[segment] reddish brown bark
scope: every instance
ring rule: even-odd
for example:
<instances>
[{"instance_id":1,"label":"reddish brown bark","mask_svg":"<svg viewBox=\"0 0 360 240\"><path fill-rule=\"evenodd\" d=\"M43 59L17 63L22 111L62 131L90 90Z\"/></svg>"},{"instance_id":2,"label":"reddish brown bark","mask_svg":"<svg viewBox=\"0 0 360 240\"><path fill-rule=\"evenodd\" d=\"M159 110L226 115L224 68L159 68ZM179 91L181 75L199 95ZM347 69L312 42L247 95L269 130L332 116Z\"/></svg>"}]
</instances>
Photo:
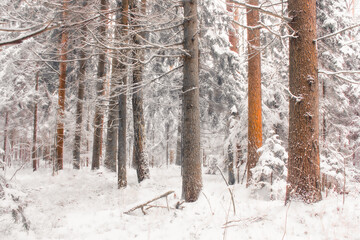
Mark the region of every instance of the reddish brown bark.
<instances>
[{"instance_id":1,"label":"reddish brown bark","mask_svg":"<svg viewBox=\"0 0 360 240\"><path fill-rule=\"evenodd\" d=\"M127 81L126 66L123 64L119 65L116 65L120 68L114 67L114 71L119 69L122 74L122 78L120 83L121 89L120 88L121 93L118 99L118 111L119 109L118 115L119 119L118 134L118 157L117 155L118 161L118 188L122 188L127 186L127 178L126 165L127 159L126 155L127 141L126 130L127 122L126 117L127 119L127 108L126 110L127 97L126 93ZM123 26L121 30L121 34L124 38L127 35L128 31L127 27L128 23L128 19L129 1L127 0L122 0L121 2L118 0L117 3L120 8L121 14L121 22ZM128 55L124 50L123 55ZM124 58L122 61L126 61Z\"/></svg>"},{"instance_id":2,"label":"reddish brown bark","mask_svg":"<svg viewBox=\"0 0 360 240\"><path fill-rule=\"evenodd\" d=\"M237 53L239 53L239 47L238 49L239 41L239 35L238 37L239 31L239 27L237 24L233 23L231 23L229 27L228 36L229 34L229 40L231 44L230 49L231 50ZM234 21L238 22L239 20L239 9L235 7L233 7L233 3L231 3L231 0L227 0L227 10L231 15L232 16Z\"/></svg>"},{"instance_id":3,"label":"reddish brown bark","mask_svg":"<svg viewBox=\"0 0 360 240\"><path fill-rule=\"evenodd\" d=\"M259 154L257 151L262 145L262 116L261 93L261 65L260 42L260 28L248 28L247 32L248 36L248 145L247 180L247 185L250 185L252 174L251 170L255 167L259 159ZM247 8L247 25L251 27L258 25L259 19L259 11ZM260 2L257 0L250 0L246 3L257 6Z\"/></svg>"},{"instance_id":4,"label":"reddish brown bark","mask_svg":"<svg viewBox=\"0 0 360 240\"><path fill-rule=\"evenodd\" d=\"M57 123L56 146L56 156L55 171L63 169L63 158L64 136L64 123L63 123L65 107L65 99L66 77L66 72L67 66L66 62L67 58L68 36L68 32L63 29L61 37L60 58L60 71L58 97L58 115ZM63 0L63 13L62 17L65 21L67 17L67 12L69 0Z\"/></svg>"},{"instance_id":5,"label":"reddish brown bark","mask_svg":"<svg viewBox=\"0 0 360 240\"><path fill-rule=\"evenodd\" d=\"M306 202L315 202L321 200L320 168L319 147L319 94L318 71L318 64L316 44L313 39L316 39L316 0L301 1L295 0L289 0L289 12L293 19L290 23L291 28L296 32L296 38L290 38L290 43L289 88L291 95L289 107L289 147L287 187L286 196L286 201L293 199L300 199Z\"/></svg>"}]
</instances>

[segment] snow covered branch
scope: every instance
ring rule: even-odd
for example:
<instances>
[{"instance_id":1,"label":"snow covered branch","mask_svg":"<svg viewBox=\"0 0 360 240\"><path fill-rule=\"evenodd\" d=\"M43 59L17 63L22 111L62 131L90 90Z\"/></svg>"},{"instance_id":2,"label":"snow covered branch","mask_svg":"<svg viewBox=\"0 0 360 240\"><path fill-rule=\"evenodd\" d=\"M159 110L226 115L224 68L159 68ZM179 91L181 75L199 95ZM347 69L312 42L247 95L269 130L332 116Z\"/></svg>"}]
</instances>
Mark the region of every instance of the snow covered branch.
<instances>
[{"instance_id":1,"label":"snow covered branch","mask_svg":"<svg viewBox=\"0 0 360 240\"><path fill-rule=\"evenodd\" d=\"M257 10L265 14L278 18L282 19L288 22L292 21L292 19L291 17L279 15L273 12L263 9L261 5L257 6L245 3L236 0L232 0L229 2L235 4L235 8L237 5L248 8L255 10Z\"/></svg>"},{"instance_id":2,"label":"snow covered branch","mask_svg":"<svg viewBox=\"0 0 360 240\"><path fill-rule=\"evenodd\" d=\"M51 30L55 28L54 26L50 26L50 23L45 26L37 30L24 35L22 35L16 38L8 40L2 41L0 42L0 46L12 45L21 43L25 40L36 36L44 32Z\"/></svg>"},{"instance_id":3,"label":"snow covered branch","mask_svg":"<svg viewBox=\"0 0 360 240\"><path fill-rule=\"evenodd\" d=\"M320 70L318 72L319 74L332 75L336 76L338 79L339 77L339 79L352 84L360 84L360 82L353 81L349 79L339 75L340 74L349 73L347 74L354 73L352 74L360 73L360 71L343 71L335 72L331 72Z\"/></svg>"},{"instance_id":4,"label":"snow covered branch","mask_svg":"<svg viewBox=\"0 0 360 240\"><path fill-rule=\"evenodd\" d=\"M321 37L314 40L314 42L316 42L320 40L324 40L325 39L336 35L346 31L360 26L360 23L353 25L343 29L337 31L327 35Z\"/></svg>"}]
</instances>

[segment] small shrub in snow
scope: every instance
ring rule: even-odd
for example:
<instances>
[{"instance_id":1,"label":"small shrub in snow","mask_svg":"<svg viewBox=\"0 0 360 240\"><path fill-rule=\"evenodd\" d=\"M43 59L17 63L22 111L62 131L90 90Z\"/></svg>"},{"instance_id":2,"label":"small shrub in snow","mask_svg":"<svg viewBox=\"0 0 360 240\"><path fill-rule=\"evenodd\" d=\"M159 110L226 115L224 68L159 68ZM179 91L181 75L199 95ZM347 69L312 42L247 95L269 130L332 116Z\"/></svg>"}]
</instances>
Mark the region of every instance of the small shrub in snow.
<instances>
[{"instance_id":1,"label":"small shrub in snow","mask_svg":"<svg viewBox=\"0 0 360 240\"><path fill-rule=\"evenodd\" d=\"M258 150L261 154L258 162L256 166L252 171L253 176L253 194L257 195L261 198L270 199L280 199L285 196L286 184L286 180L287 172L286 163L288 156L286 151L282 144L282 142L277 134L273 134L272 137L268 138L265 142L263 146Z\"/></svg>"}]
</instances>

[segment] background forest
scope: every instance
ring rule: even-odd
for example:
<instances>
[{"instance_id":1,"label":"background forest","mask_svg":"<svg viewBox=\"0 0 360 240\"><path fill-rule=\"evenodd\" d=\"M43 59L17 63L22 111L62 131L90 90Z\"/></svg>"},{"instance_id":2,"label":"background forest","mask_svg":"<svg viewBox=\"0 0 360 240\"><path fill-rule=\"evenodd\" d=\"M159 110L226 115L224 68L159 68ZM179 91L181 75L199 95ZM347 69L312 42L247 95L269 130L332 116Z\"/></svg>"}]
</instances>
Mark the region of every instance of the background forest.
<instances>
[{"instance_id":1,"label":"background forest","mask_svg":"<svg viewBox=\"0 0 360 240\"><path fill-rule=\"evenodd\" d=\"M319 0L310 1L316 8L316 30L313 45L317 51L316 78L292 69L292 41L300 41L293 16L296 1L252 0L186 0L182 1L142 0L52 0L1 0L0 7L0 211L0 231L10 239L34 238L83 239L112 239L116 237L150 239L150 228L159 228L166 222L167 230L152 231L151 238L165 239L171 231L182 233L175 239L232 239L239 234L256 239L276 239L290 235L287 239L358 239L350 231L360 233L356 228L359 223L360 141L360 45L359 2L352 0L341 1ZM301 130L291 130L295 120L288 110L303 100L292 80L304 74L317 100L308 104L320 107L315 115L309 112L309 122L315 121L316 144ZM81 229L93 224L88 222L70 229L60 220L42 229L38 226L46 219L36 210L40 207L56 217L62 211L49 208L53 204L69 206L66 210L81 222L94 216L85 214L86 207L95 209L99 226L110 225L109 229L86 235ZM297 154L291 149L300 144L308 144L310 151L317 152L320 165L309 160L311 168L304 175L315 179L312 186L303 186L290 177L295 174ZM149 205L145 227L134 227L142 215L140 210L133 211L135 216L111 213L110 208L120 208L122 213L169 190L175 191L166 196L167 209ZM265 221L265 231L271 229L270 219L276 218L276 214L282 214L275 223L276 237L254 234ZM311 206L296 202L282 206L297 194L306 203L322 201ZM89 200L98 196L105 210ZM337 229L335 236L323 234L328 228ZM194 211L199 225L190 226ZM287 234L286 221L295 222ZM83 212L76 208L74 202L82 202ZM190 221L178 230L172 225L173 220L178 226ZM68 215L60 216L77 226ZM64 202L58 194L70 198ZM288 219L288 212L292 207L294 212ZM171 211L171 219L162 215ZM303 137L303 143L292 140ZM31 207L37 201L45 203ZM126 229L118 229L125 222Z\"/></svg>"}]
</instances>

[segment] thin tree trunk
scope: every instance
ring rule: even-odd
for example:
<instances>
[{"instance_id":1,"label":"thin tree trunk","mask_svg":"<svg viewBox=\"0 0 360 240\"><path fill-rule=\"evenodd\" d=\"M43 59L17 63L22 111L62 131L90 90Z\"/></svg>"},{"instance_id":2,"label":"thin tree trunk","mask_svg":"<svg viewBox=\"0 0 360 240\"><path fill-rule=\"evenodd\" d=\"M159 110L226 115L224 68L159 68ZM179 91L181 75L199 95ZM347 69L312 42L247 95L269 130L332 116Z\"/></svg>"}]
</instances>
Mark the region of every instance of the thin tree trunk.
<instances>
[{"instance_id":1,"label":"thin tree trunk","mask_svg":"<svg viewBox=\"0 0 360 240\"><path fill-rule=\"evenodd\" d=\"M324 108L322 123L322 129L323 145L325 145L326 144L327 130L326 113ZM326 85L325 80L323 80L322 87L322 94L323 92L322 97L323 103L325 103L326 97Z\"/></svg>"},{"instance_id":2,"label":"thin tree trunk","mask_svg":"<svg viewBox=\"0 0 360 240\"><path fill-rule=\"evenodd\" d=\"M239 53L239 47L238 49L239 41L239 27L237 24L233 23L231 23L229 27L228 36L229 34L229 39L231 46L230 45L230 50L234 51L235 53ZM239 8L234 7L232 6L233 4L230 0L226 0L227 6L227 10L232 16L234 21L238 22L239 20Z\"/></svg>"},{"instance_id":3,"label":"thin tree trunk","mask_svg":"<svg viewBox=\"0 0 360 240\"><path fill-rule=\"evenodd\" d=\"M168 122L165 125L165 130L166 146L166 164L168 168L169 165L169 128L170 126Z\"/></svg>"},{"instance_id":4,"label":"thin tree trunk","mask_svg":"<svg viewBox=\"0 0 360 240\"><path fill-rule=\"evenodd\" d=\"M38 102L37 104L38 98L36 97L34 109L34 118L33 138L32 153L32 157L33 171L36 171L38 166L37 161L37 153L36 155L37 148L36 144L37 138L37 118ZM36 75L36 80L35 89L36 93L38 92L39 76L39 72L37 72Z\"/></svg>"},{"instance_id":5,"label":"thin tree trunk","mask_svg":"<svg viewBox=\"0 0 360 240\"><path fill-rule=\"evenodd\" d=\"M80 162L81 144L83 116L83 105L85 89L85 82L84 84L86 73L86 62L85 58L86 56L85 51L82 47L79 54L80 58L79 63L80 67L78 75L78 87L76 115L76 124L74 144L73 157L73 168L76 169L80 169ZM86 35L87 27L83 26L81 30L82 34L82 35L80 39L81 43L86 41ZM87 6L87 0L83 1L83 7Z\"/></svg>"},{"instance_id":6,"label":"thin tree trunk","mask_svg":"<svg viewBox=\"0 0 360 240\"><path fill-rule=\"evenodd\" d=\"M260 43L260 29L249 29L247 30L248 36L248 147L247 180L247 187L251 182L252 174L251 170L255 167L259 159L259 154L257 151L262 145L262 117L261 94L261 66ZM252 9L247 9L247 26L257 26L259 21L259 11ZM257 6L260 2L257 0L249 0L248 3Z\"/></svg>"},{"instance_id":7,"label":"thin tree trunk","mask_svg":"<svg viewBox=\"0 0 360 240\"><path fill-rule=\"evenodd\" d=\"M197 0L184 1L184 48L188 54L184 56L184 63L183 72L184 76L183 83L183 105L184 109L183 128L183 157L182 192L183 199L188 202L193 202L197 200L202 188L202 178L200 146L200 118L199 95L199 40L197 7L198 5Z\"/></svg>"},{"instance_id":8,"label":"thin tree trunk","mask_svg":"<svg viewBox=\"0 0 360 240\"><path fill-rule=\"evenodd\" d=\"M182 162L181 158L182 140L182 121L183 123L182 119L183 113L182 105L181 103L178 120L177 136L176 153L176 157L175 164L179 166L181 166L181 162ZM181 100L182 102L182 99Z\"/></svg>"},{"instance_id":9,"label":"thin tree trunk","mask_svg":"<svg viewBox=\"0 0 360 240\"><path fill-rule=\"evenodd\" d=\"M7 141L8 135L7 133L8 129L7 131L8 125L8 111L6 111L5 115L5 119L4 134L4 143L3 148L4 152L3 159L3 163L6 164L7 150Z\"/></svg>"},{"instance_id":10,"label":"thin tree trunk","mask_svg":"<svg viewBox=\"0 0 360 240\"><path fill-rule=\"evenodd\" d=\"M290 38L290 48L289 87L291 95L289 107L289 147L287 187L286 192L286 202L294 198L300 199L306 202L315 202L321 200L320 168L319 147L319 94L318 71L318 64L316 43L314 41L316 38L316 0L303 1L293 0L288 0L289 12L293 19L290 23L291 28L296 32L296 38Z\"/></svg>"},{"instance_id":11,"label":"thin tree trunk","mask_svg":"<svg viewBox=\"0 0 360 240\"><path fill-rule=\"evenodd\" d=\"M234 185L235 183L234 163L234 158L233 145L230 143L228 147L228 184L230 185Z\"/></svg>"},{"instance_id":12,"label":"thin tree trunk","mask_svg":"<svg viewBox=\"0 0 360 240\"><path fill-rule=\"evenodd\" d=\"M106 57L106 53L102 50L99 56L97 78L96 90L97 92L97 102L95 107L94 126L93 148L92 159L92 164L91 169L94 170L99 169L100 165L100 160L102 149L101 151L102 146L103 118L104 117L102 100L101 99L104 93L105 69ZM106 36L106 17L104 12L107 10L107 0L101 0L100 5L100 9L103 15L100 19L100 26L99 28L100 40L104 40Z\"/></svg>"},{"instance_id":13,"label":"thin tree trunk","mask_svg":"<svg viewBox=\"0 0 360 240\"><path fill-rule=\"evenodd\" d=\"M134 88L132 96L133 113L134 129L134 161L136 164L138 183L146 179L150 178L149 165L149 160L145 156L145 126L143 106L142 76L143 72L143 64L139 63L144 59L144 50L133 50L134 61L133 72L133 84ZM134 14L137 10L136 0L131 0L130 7L132 11L132 17L134 26L139 24L139 23ZM136 33L133 37L134 45L141 45L141 38L145 38L145 34L141 31L140 36ZM140 12L142 16L146 16L146 0L141 0ZM138 26L133 30L138 31Z\"/></svg>"},{"instance_id":14,"label":"thin tree trunk","mask_svg":"<svg viewBox=\"0 0 360 240\"><path fill-rule=\"evenodd\" d=\"M68 38L68 34L67 30L63 29L62 31L60 55L60 69L58 101L58 113L57 124L56 147L56 156L55 171L62 170L63 168L63 159L64 137L64 124L63 119L64 121L65 105L65 98L66 78L67 64L66 62L67 58ZM63 13L62 17L64 21L66 20L69 0L63 0Z\"/></svg>"},{"instance_id":15,"label":"thin tree trunk","mask_svg":"<svg viewBox=\"0 0 360 240\"><path fill-rule=\"evenodd\" d=\"M121 55L114 52L115 56L112 61L112 67L110 93L109 109L107 129L106 151L105 162L105 166L109 169L115 172L116 171L117 149L118 145L122 145L118 154L122 154L119 159L123 162L125 162L125 166L122 162L121 168L118 168L118 187L121 188L126 186L126 92L126 67L124 63L127 59L123 58L119 63L118 59ZM127 10L128 12L128 1L117 1L117 6L119 10L116 16L117 21L121 22L122 27L117 27L115 30L115 40L123 36L127 33L126 26L128 23ZM121 129L118 129L119 121L124 121L120 124L125 124L121 126ZM124 51L120 54L127 55ZM120 97L122 101L120 104ZM121 116L119 115L121 110ZM125 169L122 169L124 165ZM121 104L125 106L120 106Z\"/></svg>"},{"instance_id":16,"label":"thin tree trunk","mask_svg":"<svg viewBox=\"0 0 360 240\"><path fill-rule=\"evenodd\" d=\"M127 121L127 75L127 70L126 65L120 62L119 69L121 78L120 87L121 85L120 91L121 93L118 100L119 117L118 136L118 188L122 188L127 186L127 174L126 170L127 154ZM128 23L128 16L129 0L122 0L121 2L118 0L117 2L118 6L121 10L121 23L123 27L120 32L124 38L127 35L128 31L127 27ZM124 51L123 54L127 56L127 52ZM127 60L125 58L121 60L124 62Z\"/></svg>"}]
</instances>

